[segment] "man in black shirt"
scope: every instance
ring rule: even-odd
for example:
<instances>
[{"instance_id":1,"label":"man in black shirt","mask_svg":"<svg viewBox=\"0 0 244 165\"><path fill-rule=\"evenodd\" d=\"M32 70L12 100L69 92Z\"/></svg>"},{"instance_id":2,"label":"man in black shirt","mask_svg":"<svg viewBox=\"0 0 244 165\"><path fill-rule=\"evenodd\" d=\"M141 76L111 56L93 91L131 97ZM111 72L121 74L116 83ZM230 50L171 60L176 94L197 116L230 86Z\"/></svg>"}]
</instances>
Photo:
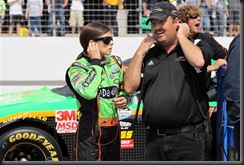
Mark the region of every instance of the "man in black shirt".
<instances>
[{"instance_id":1,"label":"man in black shirt","mask_svg":"<svg viewBox=\"0 0 244 165\"><path fill-rule=\"evenodd\" d=\"M200 24L202 16L202 14L199 8L195 6L189 5L182 5L178 10L178 17L183 23L187 23L190 29L190 36L192 41L194 41L198 39L200 39L208 43L209 45L213 50L213 54L212 59L215 60L215 63L207 67L207 78L206 91L209 91L209 101L216 101L216 91L215 87L217 83L215 79L211 77L212 71L216 71L220 66L225 65L227 63L225 59L228 50L219 43L208 33L199 32L200 28ZM214 147L216 143L216 118L217 118L216 114L213 114L212 117L210 115L208 124L209 128L209 134L206 134L205 156L205 160L216 160L217 156L215 153L217 153Z\"/></svg>"},{"instance_id":2,"label":"man in black shirt","mask_svg":"<svg viewBox=\"0 0 244 165\"><path fill-rule=\"evenodd\" d=\"M175 6L168 2L160 2L155 4L151 11L147 23L151 23L152 32L153 36L149 36L144 39L135 53L129 66L125 74L125 91L129 93L133 93L140 88L144 105L143 112L143 120L148 129L147 135L146 156L146 160L151 161L188 161L192 160L199 161L204 160L204 141L205 135L204 124L208 117L208 99L206 91L206 70L212 56L212 50L206 42L197 39L194 44L188 37L190 32L189 26L185 23L181 23L177 16L177 10Z\"/></svg>"}]
</instances>

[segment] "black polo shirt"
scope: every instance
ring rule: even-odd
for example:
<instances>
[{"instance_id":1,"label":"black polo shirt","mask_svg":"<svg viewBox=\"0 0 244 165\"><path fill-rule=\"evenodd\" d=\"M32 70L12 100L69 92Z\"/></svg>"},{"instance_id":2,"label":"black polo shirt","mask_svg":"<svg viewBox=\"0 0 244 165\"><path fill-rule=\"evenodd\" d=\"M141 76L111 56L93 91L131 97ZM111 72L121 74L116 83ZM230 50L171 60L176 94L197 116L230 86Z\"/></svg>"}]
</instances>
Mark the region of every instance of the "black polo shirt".
<instances>
[{"instance_id":1,"label":"black polo shirt","mask_svg":"<svg viewBox=\"0 0 244 165\"><path fill-rule=\"evenodd\" d=\"M189 64L183 53L181 48L179 45L173 50L169 54L159 46L156 46L150 49L144 59L142 71L143 73L142 88L144 109L143 110L143 118L146 125L152 128L177 128L186 125L194 124L202 122L206 118L208 111L208 100L206 92L206 68L209 64L212 54L211 49L207 43L201 41L197 44L201 49L204 55L205 65L201 70L197 70Z\"/></svg>"},{"instance_id":2,"label":"black polo shirt","mask_svg":"<svg viewBox=\"0 0 244 165\"><path fill-rule=\"evenodd\" d=\"M227 53L227 49L224 47L219 43L211 36L210 35L209 33L204 33L200 32L198 33L194 36L193 40L200 39L208 43L211 48L212 48L213 52L212 59L215 60L220 59L224 59L226 57ZM211 77L211 72L207 73L207 84L206 82L207 91L212 88L216 85L213 81Z\"/></svg>"}]
</instances>

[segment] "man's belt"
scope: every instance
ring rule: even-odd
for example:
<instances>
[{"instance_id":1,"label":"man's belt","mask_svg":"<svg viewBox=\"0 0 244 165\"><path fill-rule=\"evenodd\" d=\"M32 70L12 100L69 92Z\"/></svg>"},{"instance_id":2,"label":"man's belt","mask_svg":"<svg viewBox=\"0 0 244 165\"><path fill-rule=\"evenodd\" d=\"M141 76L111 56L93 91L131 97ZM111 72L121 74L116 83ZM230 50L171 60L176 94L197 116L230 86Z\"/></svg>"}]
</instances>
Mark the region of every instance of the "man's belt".
<instances>
[{"instance_id":1,"label":"man's belt","mask_svg":"<svg viewBox=\"0 0 244 165\"><path fill-rule=\"evenodd\" d=\"M149 128L150 130L155 131L156 134L160 136L169 135L181 133L188 132L198 129L202 128L203 130L204 126L202 122L201 124L191 125L184 126L179 128L165 128L157 129Z\"/></svg>"}]
</instances>

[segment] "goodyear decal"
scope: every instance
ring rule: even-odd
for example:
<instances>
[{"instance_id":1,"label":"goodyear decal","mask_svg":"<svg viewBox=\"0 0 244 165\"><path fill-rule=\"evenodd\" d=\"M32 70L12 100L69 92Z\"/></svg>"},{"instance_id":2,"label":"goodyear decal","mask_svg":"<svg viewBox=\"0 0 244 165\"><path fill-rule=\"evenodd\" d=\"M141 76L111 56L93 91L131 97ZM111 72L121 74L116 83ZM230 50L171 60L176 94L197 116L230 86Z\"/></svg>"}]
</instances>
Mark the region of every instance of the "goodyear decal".
<instances>
[{"instance_id":1,"label":"goodyear decal","mask_svg":"<svg viewBox=\"0 0 244 165\"><path fill-rule=\"evenodd\" d=\"M18 133L13 135L9 137L9 142L12 143L13 143L17 141L24 140L29 140L36 141L40 143L47 149L50 154L52 162L53 161L57 161L59 160L57 156L57 152L56 152L54 147L45 137L34 133L25 132L23 133Z\"/></svg>"},{"instance_id":2,"label":"goodyear decal","mask_svg":"<svg viewBox=\"0 0 244 165\"><path fill-rule=\"evenodd\" d=\"M59 134L66 133L76 133L78 127L77 112L76 110L58 110L56 111L55 112L55 122L57 123L56 127L57 133L61 133Z\"/></svg>"},{"instance_id":3,"label":"goodyear decal","mask_svg":"<svg viewBox=\"0 0 244 165\"><path fill-rule=\"evenodd\" d=\"M48 111L46 112L34 112L28 113L28 112L16 114L2 118L0 119L0 123L6 123L12 121L22 119L22 120L29 119L27 118L42 120L40 121L46 122L47 118L50 117L54 117L55 113L54 115L54 111Z\"/></svg>"}]
</instances>

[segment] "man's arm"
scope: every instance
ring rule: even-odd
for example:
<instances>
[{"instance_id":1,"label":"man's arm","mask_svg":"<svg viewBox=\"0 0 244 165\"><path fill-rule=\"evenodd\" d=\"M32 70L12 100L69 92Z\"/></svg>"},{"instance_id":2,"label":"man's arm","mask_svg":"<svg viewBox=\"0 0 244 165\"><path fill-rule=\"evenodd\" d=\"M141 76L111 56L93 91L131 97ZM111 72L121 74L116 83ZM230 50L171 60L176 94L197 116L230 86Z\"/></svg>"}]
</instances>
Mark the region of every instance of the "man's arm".
<instances>
[{"instance_id":1,"label":"man's arm","mask_svg":"<svg viewBox=\"0 0 244 165\"><path fill-rule=\"evenodd\" d=\"M149 50L152 45L152 44L156 43L156 40L152 37L146 37L142 42L136 51L125 73L124 82L124 90L128 93L133 93L136 91L140 84L141 78L141 71L143 60L144 57Z\"/></svg>"},{"instance_id":2,"label":"man's arm","mask_svg":"<svg viewBox=\"0 0 244 165\"><path fill-rule=\"evenodd\" d=\"M179 25L179 29L177 33L177 37L182 49L187 60L192 66L198 69L200 69L204 66L205 62L201 49L197 46L188 38L190 30L189 29L188 25L186 23L182 23L180 24Z\"/></svg>"},{"instance_id":3,"label":"man's arm","mask_svg":"<svg viewBox=\"0 0 244 165\"><path fill-rule=\"evenodd\" d=\"M145 16L149 16L149 12L148 11L146 2L145 1L143 2L142 3L143 15Z\"/></svg>"}]
</instances>

